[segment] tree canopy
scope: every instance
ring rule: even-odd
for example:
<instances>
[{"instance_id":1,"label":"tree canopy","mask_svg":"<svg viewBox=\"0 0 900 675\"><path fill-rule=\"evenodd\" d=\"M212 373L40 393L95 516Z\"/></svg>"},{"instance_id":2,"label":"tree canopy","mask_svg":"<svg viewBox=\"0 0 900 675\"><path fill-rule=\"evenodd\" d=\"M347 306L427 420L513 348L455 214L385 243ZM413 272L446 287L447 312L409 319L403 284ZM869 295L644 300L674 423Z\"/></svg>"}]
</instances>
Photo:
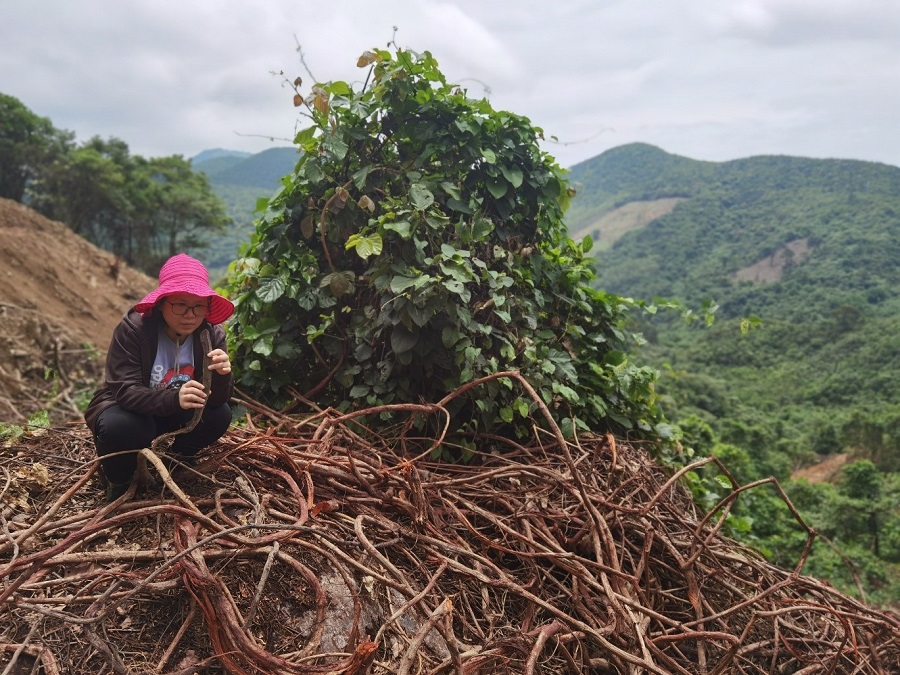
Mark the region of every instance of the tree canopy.
<instances>
[{"instance_id":1,"label":"tree canopy","mask_svg":"<svg viewBox=\"0 0 900 675\"><path fill-rule=\"evenodd\" d=\"M74 134L56 129L50 120L36 115L15 98L0 93L0 196L23 202L46 216L63 222L75 232L97 245L116 254L128 263L154 275L163 261L183 249L206 245L200 233L221 233L229 221L223 202L214 194L206 176L193 170L190 162L179 155L149 159L131 155L127 144L120 139L94 137L81 144L75 142Z\"/></svg>"},{"instance_id":2,"label":"tree canopy","mask_svg":"<svg viewBox=\"0 0 900 675\"><path fill-rule=\"evenodd\" d=\"M70 135L55 128L49 119L38 116L14 97L0 93L0 196L16 201L22 201L29 182L36 175L38 168L52 157L53 152L70 140Z\"/></svg>"}]
</instances>

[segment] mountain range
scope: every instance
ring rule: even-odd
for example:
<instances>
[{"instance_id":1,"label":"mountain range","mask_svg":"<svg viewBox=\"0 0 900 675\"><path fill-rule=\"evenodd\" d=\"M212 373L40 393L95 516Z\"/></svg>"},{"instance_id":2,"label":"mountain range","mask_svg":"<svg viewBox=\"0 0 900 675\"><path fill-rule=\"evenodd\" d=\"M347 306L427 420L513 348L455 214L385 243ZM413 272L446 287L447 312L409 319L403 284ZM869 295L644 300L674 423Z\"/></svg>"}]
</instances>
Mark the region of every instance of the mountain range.
<instances>
[{"instance_id":1,"label":"mountain range","mask_svg":"<svg viewBox=\"0 0 900 675\"><path fill-rule=\"evenodd\" d=\"M297 150L292 147L278 147L254 154L222 149L214 149L203 151L190 160L194 168L206 174L213 191L225 204L227 212L232 220L232 226L224 233L205 238L205 246L187 251L207 264L212 278L223 278L227 272L228 266L238 255L241 245L249 240L254 230L255 209L258 199L270 196L279 186L282 178L291 173L298 159Z\"/></svg>"},{"instance_id":2,"label":"mountain range","mask_svg":"<svg viewBox=\"0 0 900 675\"><path fill-rule=\"evenodd\" d=\"M895 377L900 361L900 167L862 161L763 156L718 163L691 160L643 143L618 147L572 168L569 178L578 192L567 218L573 239L589 236L596 241L598 286L609 292L642 299L670 298L694 307L709 301L719 305L715 326L704 330L668 315L641 321L648 341L644 356L664 370L660 389L672 392L676 416L692 415L711 425L723 440L750 450L755 459L780 476L818 454L858 448L890 472L900 468L900 388Z\"/></svg>"},{"instance_id":3,"label":"mountain range","mask_svg":"<svg viewBox=\"0 0 900 675\"><path fill-rule=\"evenodd\" d=\"M593 238L599 289L677 310L632 315L632 328L645 336L646 344L630 356L659 369L659 402L681 431L685 463L696 457L716 457L742 485L778 479L804 519L855 562L856 581L840 569L840 558L823 546L813 550L804 571L852 589L861 577L867 592L897 606L900 586L900 378L900 168L873 162L762 155L725 162L704 162L674 155L644 143L616 147L571 169L570 180L577 192L566 218L573 239ZM795 565L801 553L791 533L792 516L763 493L747 493L731 512L735 532L784 565ZM694 497L715 502L724 497L713 472ZM719 306L712 326L682 319L706 304ZM812 469L819 466L839 467L823 475ZM821 476L827 483L811 483L809 476Z\"/></svg>"},{"instance_id":4,"label":"mountain range","mask_svg":"<svg viewBox=\"0 0 900 675\"><path fill-rule=\"evenodd\" d=\"M900 168L871 162L763 156L719 163L703 162L672 155L649 145L635 144L614 149L572 168L570 179L579 191L567 218L574 239L590 233L597 241L601 285L610 290L647 297L670 295L694 302L710 296L720 296L723 314L730 317L753 314L782 318L822 316L842 306L852 306L864 313L881 311L888 304L896 312L900 269L895 263L900 253ZM787 299L804 298L799 304Z\"/></svg>"},{"instance_id":5,"label":"mountain range","mask_svg":"<svg viewBox=\"0 0 900 675\"><path fill-rule=\"evenodd\" d=\"M220 186L227 185L272 190L278 185L282 177L290 173L298 158L297 150L292 147L277 147L254 154L220 149L203 151L191 160L193 166L206 174L212 184Z\"/></svg>"}]
</instances>

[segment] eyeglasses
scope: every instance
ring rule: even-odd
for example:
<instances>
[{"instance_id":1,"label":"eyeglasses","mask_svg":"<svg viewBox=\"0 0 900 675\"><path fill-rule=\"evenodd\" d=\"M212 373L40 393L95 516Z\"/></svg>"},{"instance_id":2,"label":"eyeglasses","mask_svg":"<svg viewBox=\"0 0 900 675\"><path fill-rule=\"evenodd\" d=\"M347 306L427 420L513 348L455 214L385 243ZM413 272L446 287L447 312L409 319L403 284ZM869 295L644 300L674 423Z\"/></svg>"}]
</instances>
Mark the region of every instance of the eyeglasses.
<instances>
[{"instance_id":1,"label":"eyeglasses","mask_svg":"<svg viewBox=\"0 0 900 675\"><path fill-rule=\"evenodd\" d=\"M192 306L179 302L173 302L169 301L169 305L173 313L178 316L185 316L190 310L190 313L197 317L205 317L209 310L209 304L200 304Z\"/></svg>"}]
</instances>

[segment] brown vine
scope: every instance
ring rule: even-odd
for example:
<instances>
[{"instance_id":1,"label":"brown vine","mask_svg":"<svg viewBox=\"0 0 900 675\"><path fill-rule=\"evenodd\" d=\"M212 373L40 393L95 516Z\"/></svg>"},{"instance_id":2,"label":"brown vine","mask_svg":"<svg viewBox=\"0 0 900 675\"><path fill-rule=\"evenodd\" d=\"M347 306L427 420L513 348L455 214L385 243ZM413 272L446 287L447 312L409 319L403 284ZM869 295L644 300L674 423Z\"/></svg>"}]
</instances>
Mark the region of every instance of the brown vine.
<instances>
[{"instance_id":1,"label":"brown vine","mask_svg":"<svg viewBox=\"0 0 900 675\"><path fill-rule=\"evenodd\" d=\"M445 464L430 459L442 439L414 439L409 425L397 437L361 436L356 415L318 410L307 416L289 416L245 400L256 411L204 455L198 471L164 481L173 489L105 506L89 435L81 425L57 428L3 450L0 465L5 484L0 521L0 658L44 672L213 673L641 673L891 673L900 661L900 617L864 604L803 573L803 561L818 538L788 502L808 546L792 570L776 568L757 553L723 536L718 522L736 498L760 485L738 486L709 514L699 512L677 477L668 475L640 448L607 435L566 441L544 408L545 428L531 446L491 444L469 464ZM447 420L447 400L431 405L392 406L390 411ZM42 486L29 478L36 464L45 465L53 479ZM516 373L504 373L539 405L544 405Z\"/></svg>"}]
</instances>

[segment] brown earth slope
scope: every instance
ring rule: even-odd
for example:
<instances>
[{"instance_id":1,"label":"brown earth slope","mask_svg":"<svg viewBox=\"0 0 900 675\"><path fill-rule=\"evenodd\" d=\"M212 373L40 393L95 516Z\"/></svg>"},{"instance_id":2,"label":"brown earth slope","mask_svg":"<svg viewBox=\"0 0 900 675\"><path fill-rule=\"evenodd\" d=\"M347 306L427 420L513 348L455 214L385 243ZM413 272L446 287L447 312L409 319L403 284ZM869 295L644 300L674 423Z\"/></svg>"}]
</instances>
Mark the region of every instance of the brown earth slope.
<instances>
[{"instance_id":1,"label":"brown earth slope","mask_svg":"<svg viewBox=\"0 0 900 675\"><path fill-rule=\"evenodd\" d=\"M35 410L49 409L77 416L76 399L90 394L100 375L111 332L126 310L155 286L155 280L122 264L111 254L87 242L61 223L49 220L23 205L6 199L0 199L0 422L22 422Z\"/></svg>"}]
</instances>

